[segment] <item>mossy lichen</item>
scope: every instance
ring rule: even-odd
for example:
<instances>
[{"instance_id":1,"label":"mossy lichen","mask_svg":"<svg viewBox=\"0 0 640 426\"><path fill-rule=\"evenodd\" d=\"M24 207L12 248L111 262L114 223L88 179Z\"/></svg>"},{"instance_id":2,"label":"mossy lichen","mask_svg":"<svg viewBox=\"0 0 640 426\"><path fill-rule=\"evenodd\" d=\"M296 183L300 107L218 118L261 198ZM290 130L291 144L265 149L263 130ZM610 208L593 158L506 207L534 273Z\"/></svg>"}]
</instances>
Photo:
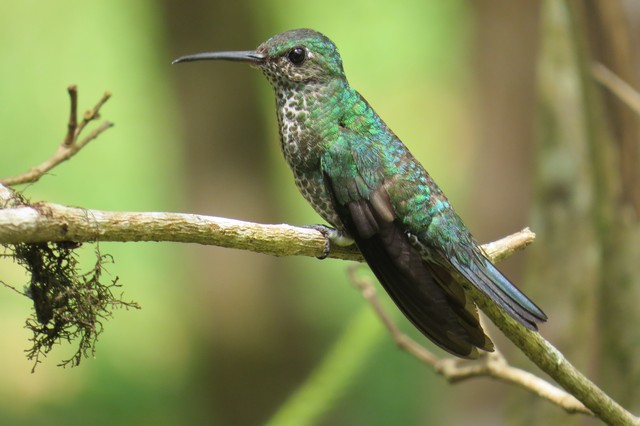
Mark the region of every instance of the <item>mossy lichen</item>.
<instances>
[{"instance_id":1,"label":"mossy lichen","mask_svg":"<svg viewBox=\"0 0 640 426\"><path fill-rule=\"evenodd\" d=\"M97 340L103 329L102 321L112 315L112 310L119 307L132 308L140 308L135 302L127 302L114 295L114 290L121 287L117 277L103 282L104 265L113 262L112 256L101 254L97 244L95 251L95 264L89 271L81 272L76 248L80 245L72 242L56 243L51 242L32 244L23 243L8 246L8 251L5 255L11 257L26 269L30 277L23 294L33 300L34 312L26 321L26 326L33 334L30 340L33 346L26 350L27 358L34 361L33 370L57 343L64 341L77 342L77 349L71 357L62 361L59 366L78 366L82 359L94 355Z\"/></svg>"}]
</instances>

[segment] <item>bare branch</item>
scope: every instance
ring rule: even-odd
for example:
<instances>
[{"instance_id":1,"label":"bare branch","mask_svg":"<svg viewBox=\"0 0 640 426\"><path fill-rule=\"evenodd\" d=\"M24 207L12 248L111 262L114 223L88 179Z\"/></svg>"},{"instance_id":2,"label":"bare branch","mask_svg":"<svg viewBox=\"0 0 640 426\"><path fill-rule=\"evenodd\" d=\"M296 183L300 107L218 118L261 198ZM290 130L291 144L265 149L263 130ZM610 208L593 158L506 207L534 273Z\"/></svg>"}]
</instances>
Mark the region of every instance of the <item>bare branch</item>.
<instances>
[{"instance_id":1,"label":"bare branch","mask_svg":"<svg viewBox=\"0 0 640 426\"><path fill-rule=\"evenodd\" d=\"M564 357L562 353L547 341L537 332L527 329L513 319L489 298L472 285L466 288L478 306L505 335L511 341L533 362L542 370L550 376L562 387L581 402L599 418L609 424L632 425L640 425L640 419L626 410L584 375Z\"/></svg>"},{"instance_id":2,"label":"bare branch","mask_svg":"<svg viewBox=\"0 0 640 426\"><path fill-rule=\"evenodd\" d=\"M498 240L481 245L484 252L492 262L498 262L505 259L527 247L534 242L535 234L527 227L520 231Z\"/></svg>"},{"instance_id":3,"label":"bare branch","mask_svg":"<svg viewBox=\"0 0 640 426\"><path fill-rule=\"evenodd\" d=\"M110 92L105 92L103 96L93 108L85 112L84 117L79 126L77 123L77 88L74 84L68 87L68 91L70 98L70 116L67 128L67 132L63 141L58 147L54 155L39 165L31 168L29 171L16 176L0 179L0 184L9 185L13 185L36 182L45 174L59 164L69 159L90 142L113 125L111 122L105 121L88 135L79 141L78 140L86 126L91 122L99 118L99 112L103 105L111 96Z\"/></svg>"},{"instance_id":4,"label":"bare branch","mask_svg":"<svg viewBox=\"0 0 640 426\"><path fill-rule=\"evenodd\" d=\"M68 91L70 98L70 116L68 126L68 131L63 144L69 146L74 142L75 138L75 134L77 127L77 100L78 94L76 85L71 85L68 87Z\"/></svg>"},{"instance_id":5,"label":"bare branch","mask_svg":"<svg viewBox=\"0 0 640 426\"><path fill-rule=\"evenodd\" d=\"M485 353L481 359L473 361L464 360L456 358L439 358L427 349L403 333L384 310L376 294L374 284L369 277L356 275L356 267L350 267L349 272L351 280L362 293L364 298L369 302L386 327L394 341L398 346L422 362L432 367L434 371L453 383L479 377L487 377L516 385L537 395L562 408L569 413L579 413L592 415L594 414L572 395L544 380L524 370L511 366L498 350L492 353ZM492 260L496 261L497 255L511 252L511 248L501 243L502 249L493 251ZM484 246L494 247L495 242Z\"/></svg>"},{"instance_id":6,"label":"bare branch","mask_svg":"<svg viewBox=\"0 0 640 426\"><path fill-rule=\"evenodd\" d=\"M610 70L601 63L592 64L592 73L595 79L620 99L625 104L640 116L640 93Z\"/></svg>"},{"instance_id":7,"label":"bare branch","mask_svg":"<svg viewBox=\"0 0 640 426\"><path fill-rule=\"evenodd\" d=\"M179 213L143 212L114 212L76 208L52 203L38 203L30 206L18 206L0 210L0 244L72 241L79 242L108 241L124 242L143 241L165 241L194 243L246 250L278 256L298 255L316 257L322 257L326 242L325 236L313 229L286 225L260 224L218 217ZM528 228L496 242L489 248L490 252L509 249L518 246L522 248L531 242L536 237ZM331 249L330 258L359 261L364 260L355 246L343 247L335 245ZM12 191L0 185L0 207L16 201Z\"/></svg>"},{"instance_id":8,"label":"bare branch","mask_svg":"<svg viewBox=\"0 0 640 426\"><path fill-rule=\"evenodd\" d=\"M82 132L86 126L88 124L92 121L98 119L100 116L100 111L103 105L109 100L111 96L111 92L106 91L101 98L92 109L86 111L84 114L83 120L78 126L75 133L75 139L77 140L78 137Z\"/></svg>"},{"instance_id":9,"label":"bare branch","mask_svg":"<svg viewBox=\"0 0 640 426\"><path fill-rule=\"evenodd\" d=\"M66 158L67 159L72 155L73 155L91 141L95 139L102 133L115 125L111 122L105 121L93 130L87 135L78 142L76 143L77 149Z\"/></svg>"}]
</instances>

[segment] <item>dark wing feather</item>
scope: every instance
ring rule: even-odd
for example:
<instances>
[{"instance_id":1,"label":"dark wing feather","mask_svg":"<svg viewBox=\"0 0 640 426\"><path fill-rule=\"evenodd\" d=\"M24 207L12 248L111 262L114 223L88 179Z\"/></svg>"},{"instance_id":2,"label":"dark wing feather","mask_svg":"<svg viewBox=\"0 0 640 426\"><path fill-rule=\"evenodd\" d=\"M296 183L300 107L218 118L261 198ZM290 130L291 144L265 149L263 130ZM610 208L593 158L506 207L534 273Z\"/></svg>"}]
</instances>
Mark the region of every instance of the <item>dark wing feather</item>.
<instances>
[{"instance_id":1,"label":"dark wing feather","mask_svg":"<svg viewBox=\"0 0 640 426\"><path fill-rule=\"evenodd\" d=\"M409 236L400 221L396 218L383 182L378 188L369 188L361 182L345 181L349 177L337 176L335 180L325 169L324 176L326 187L331 195L345 230L355 241L370 267L392 299L409 320L424 334L442 348L458 356L470 358L477 357L477 348L489 351L493 350L493 343L484 333L479 323L477 309L473 303L445 269L437 265L425 262L417 249L413 246ZM338 191L337 185L348 190ZM338 198L338 192L344 195Z\"/></svg>"}]
</instances>

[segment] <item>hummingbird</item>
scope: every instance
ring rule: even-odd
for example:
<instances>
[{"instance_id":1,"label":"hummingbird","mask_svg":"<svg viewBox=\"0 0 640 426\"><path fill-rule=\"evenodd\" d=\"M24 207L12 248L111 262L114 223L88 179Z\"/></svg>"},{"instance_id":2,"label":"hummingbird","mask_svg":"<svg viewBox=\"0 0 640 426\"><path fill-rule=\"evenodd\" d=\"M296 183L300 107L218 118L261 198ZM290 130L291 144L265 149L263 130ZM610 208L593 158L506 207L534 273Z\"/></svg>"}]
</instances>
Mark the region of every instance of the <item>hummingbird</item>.
<instances>
[{"instance_id":1,"label":"hummingbird","mask_svg":"<svg viewBox=\"0 0 640 426\"><path fill-rule=\"evenodd\" d=\"M275 35L254 50L199 53L178 58L173 63L207 60L222 60L243 62L261 70L275 91L281 150L293 174L297 188L318 214L333 227L317 226L328 239L327 255L331 244L347 245L355 243L372 271L401 312L428 338L446 351L463 358L478 358L480 350L491 352L495 348L479 322L478 310L464 286L474 286L526 328L537 331L537 323L548 320L543 311L504 276L486 256L444 194L421 164L360 94L348 84L338 49L329 38L312 29L297 29Z\"/></svg>"}]
</instances>

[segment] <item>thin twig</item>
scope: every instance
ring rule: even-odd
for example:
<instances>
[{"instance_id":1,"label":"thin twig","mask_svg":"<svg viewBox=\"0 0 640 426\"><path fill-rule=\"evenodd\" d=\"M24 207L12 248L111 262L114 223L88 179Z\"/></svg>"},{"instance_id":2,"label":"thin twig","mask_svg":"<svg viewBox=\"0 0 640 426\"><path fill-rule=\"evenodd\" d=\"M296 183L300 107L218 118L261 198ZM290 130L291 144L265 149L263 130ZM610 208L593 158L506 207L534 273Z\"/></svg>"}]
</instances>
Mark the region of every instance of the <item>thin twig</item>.
<instances>
[{"instance_id":1,"label":"thin twig","mask_svg":"<svg viewBox=\"0 0 640 426\"><path fill-rule=\"evenodd\" d=\"M100 111L103 105L109 100L112 95L110 91L106 91L103 95L93 108L85 112L82 122L79 124L77 129L75 133L76 140L88 123L99 118L100 116Z\"/></svg>"},{"instance_id":2,"label":"thin twig","mask_svg":"<svg viewBox=\"0 0 640 426\"><path fill-rule=\"evenodd\" d=\"M478 377L487 377L516 385L537 395L562 408L569 413L579 413L591 415L594 414L572 395L544 380L524 370L511 366L504 357L497 349L492 353L486 353L478 360L471 361L454 358L440 358L400 331L395 323L383 308L376 294L373 281L368 277L357 274L358 264L347 269L352 282L361 292L363 296L370 304L389 332L395 343L401 348L425 364L431 366L435 372L441 375L450 382L454 383Z\"/></svg>"},{"instance_id":3,"label":"thin twig","mask_svg":"<svg viewBox=\"0 0 640 426\"><path fill-rule=\"evenodd\" d=\"M69 85L68 90L70 101L70 116L65 137L53 156L37 166L33 167L27 172L11 177L0 179L0 183L6 185L13 185L36 182L45 174L59 164L69 159L90 142L113 125L113 123L106 121L102 123L88 135L79 141L78 140L86 126L92 121L98 119L100 110L111 96L110 92L105 92L96 105L91 109L85 112L83 120L78 125L77 120L77 101L78 93L76 85Z\"/></svg>"},{"instance_id":4,"label":"thin twig","mask_svg":"<svg viewBox=\"0 0 640 426\"><path fill-rule=\"evenodd\" d=\"M601 63L596 63L592 65L592 73L595 79L605 87L608 89L637 114L640 115L640 93L610 70Z\"/></svg>"},{"instance_id":5,"label":"thin twig","mask_svg":"<svg viewBox=\"0 0 640 426\"><path fill-rule=\"evenodd\" d=\"M67 134L63 143L68 146L74 142L75 138L75 134L77 127L77 98L78 94L77 90L77 86L75 84L68 86L68 91L70 98L70 115Z\"/></svg>"},{"instance_id":6,"label":"thin twig","mask_svg":"<svg viewBox=\"0 0 640 426\"><path fill-rule=\"evenodd\" d=\"M102 133L114 125L112 122L107 121L103 122L82 139L78 142L76 142L77 149L72 155L86 145L91 141L95 139Z\"/></svg>"}]
</instances>

